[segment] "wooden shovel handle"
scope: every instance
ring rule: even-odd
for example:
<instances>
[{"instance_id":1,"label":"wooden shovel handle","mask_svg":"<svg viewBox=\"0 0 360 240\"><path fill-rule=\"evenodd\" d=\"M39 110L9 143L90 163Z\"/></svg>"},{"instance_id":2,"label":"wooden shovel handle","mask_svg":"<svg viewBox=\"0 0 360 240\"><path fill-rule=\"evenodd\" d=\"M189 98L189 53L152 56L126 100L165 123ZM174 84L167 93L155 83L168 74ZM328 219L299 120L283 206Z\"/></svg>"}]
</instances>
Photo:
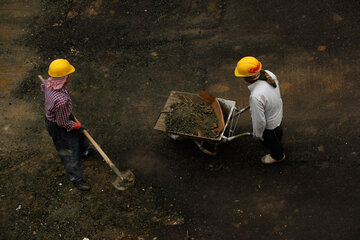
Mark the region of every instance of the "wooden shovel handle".
<instances>
[{"instance_id":1,"label":"wooden shovel handle","mask_svg":"<svg viewBox=\"0 0 360 240\"><path fill-rule=\"evenodd\" d=\"M40 75L38 75L39 79L43 82L45 82L45 79Z\"/></svg>"},{"instance_id":2,"label":"wooden shovel handle","mask_svg":"<svg viewBox=\"0 0 360 240\"><path fill-rule=\"evenodd\" d=\"M113 163L103 150L101 148L92 137L86 129L84 129L83 132L85 136L86 136L96 149L103 158L115 173L118 176L122 179L123 179L122 175L118 169ZM79 120L74 116L74 118L76 122L81 124Z\"/></svg>"}]
</instances>

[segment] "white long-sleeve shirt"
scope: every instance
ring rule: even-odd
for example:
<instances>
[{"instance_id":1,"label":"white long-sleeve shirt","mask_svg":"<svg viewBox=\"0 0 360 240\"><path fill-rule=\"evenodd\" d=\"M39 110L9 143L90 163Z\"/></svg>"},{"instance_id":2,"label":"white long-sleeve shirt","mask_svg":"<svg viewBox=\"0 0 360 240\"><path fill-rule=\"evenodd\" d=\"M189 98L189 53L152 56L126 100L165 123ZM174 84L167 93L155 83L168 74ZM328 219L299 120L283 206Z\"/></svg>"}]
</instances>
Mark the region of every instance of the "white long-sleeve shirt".
<instances>
[{"instance_id":1,"label":"white long-sleeve shirt","mask_svg":"<svg viewBox=\"0 0 360 240\"><path fill-rule=\"evenodd\" d=\"M249 99L251 115L252 119L253 131L253 135L256 137L262 137L265 129L274 129L280 125L282 120L283 114L283 104L280 92L279 83L276 76L271 72L265 69L265 72L269 74L271 78L275 80L277 87L275 88L266 82L262 80L258 80L254 83L248 86L251 93Z\"/></svg>"}]
</instances>

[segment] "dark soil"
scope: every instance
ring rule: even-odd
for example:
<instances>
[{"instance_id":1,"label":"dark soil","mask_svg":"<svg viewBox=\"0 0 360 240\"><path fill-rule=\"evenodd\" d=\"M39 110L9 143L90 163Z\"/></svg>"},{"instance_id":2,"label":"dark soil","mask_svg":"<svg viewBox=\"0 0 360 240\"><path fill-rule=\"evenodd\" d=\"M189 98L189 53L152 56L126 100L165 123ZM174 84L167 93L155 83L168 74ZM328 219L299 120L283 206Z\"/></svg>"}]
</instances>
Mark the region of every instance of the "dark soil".
<instances>
[{"instance_id":1,"label":"dark soil","mask_svg":"<svg viewBox=\"0 0 360 240\"><path fill-rule=\"evenodd\" d=\"M330 0L298 1L278 0L274 1L198 0L173 1L127 0L91 0L37 1L3 0L0 4L1 43L0 106L0 239L160 239L182 240L187 239L253 239L260 240L283 239L351 240L359 238L359 168L360 116L358 105L360 101L359 36L358 12L360 1L336 1ZM263 68L271 71L278 77L284 104L284 135L283 142L287 160L278 165L268 166L261 165L260 158L268 152L257 139L241 138L220 145L217 156L211 157L202 153L192 141L173 141L163 133L152 130L170 91L197 92L204 90L218 97L236 101L238 107L247 106L249 93L246 82L234 77L234 69L238 60L246 55L255 56L262 62ZM120 170L131 169L137 177L134 186L126 191L118 191L110 184L116 177L98 153L83 161L84 179L93 186L90 192L78 192L69 181L44 125L43 97L37 75L47 76L47 66L55 58L67 58L76 69L69 84L74 113ZM238 122L238 131L251 131L251 115L247 111Z\"/></svg>"},{"instance_id":2,"label":"dark soil","mask_svg":"<svg viewBox=\"0 0 360 240\"><path fill-rule=\"evenodd\" d=\"M184 96L178 96L181 101L170 106L171 111L166 115L166 128L168 132L189 135L201 137L206 138L216 138L220 132L214 130L218 125L218 120L213 108L211 104L205 102L199 98L188 98Z\"/></svg>"}]
</instances>

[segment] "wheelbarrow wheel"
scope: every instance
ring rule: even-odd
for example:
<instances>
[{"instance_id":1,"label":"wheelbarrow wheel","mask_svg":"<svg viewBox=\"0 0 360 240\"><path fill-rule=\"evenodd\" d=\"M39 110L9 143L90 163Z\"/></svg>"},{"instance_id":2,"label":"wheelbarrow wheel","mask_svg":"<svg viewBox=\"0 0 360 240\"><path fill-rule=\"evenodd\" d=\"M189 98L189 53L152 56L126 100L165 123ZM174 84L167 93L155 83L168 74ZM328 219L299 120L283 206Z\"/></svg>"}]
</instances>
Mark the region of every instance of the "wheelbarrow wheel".
<instances>
[{"instance_id":1,"label":"wheelbarrow wheel","mask_svg":"<svg viewBox=\"0 0 360 240\"><path fill-rule=\"evenodd\" d=\"M202 152L206 154L211 156L215 156L217 153L217 149L219 144L210 144L203 141L194 140L194 142L199 148Z\"/></svg>"}]
</instances>

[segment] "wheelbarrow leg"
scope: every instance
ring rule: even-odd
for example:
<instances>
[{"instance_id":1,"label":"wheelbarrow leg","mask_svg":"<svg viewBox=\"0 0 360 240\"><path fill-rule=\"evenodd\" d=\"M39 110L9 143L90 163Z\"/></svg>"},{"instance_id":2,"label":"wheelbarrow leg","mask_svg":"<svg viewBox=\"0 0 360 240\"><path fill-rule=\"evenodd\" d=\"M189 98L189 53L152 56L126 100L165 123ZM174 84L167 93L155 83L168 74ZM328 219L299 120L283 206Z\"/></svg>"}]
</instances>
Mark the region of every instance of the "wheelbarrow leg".
<instances>
[{"instance_id":1,"label":"wheelbarrow leg","mask_svg":"<svg viewBox=\"0 0 360 240\"><path fill-rule=\"evenodd\" d=\"M214 147L214 151L211 151L205 148L204 145L204 141L200 141L194 140L194 142L199 148L202 152L206 154L211 156L215 156L217 153L217 149L219 144L212 144Z\"/></svg>"}]
</instances>

